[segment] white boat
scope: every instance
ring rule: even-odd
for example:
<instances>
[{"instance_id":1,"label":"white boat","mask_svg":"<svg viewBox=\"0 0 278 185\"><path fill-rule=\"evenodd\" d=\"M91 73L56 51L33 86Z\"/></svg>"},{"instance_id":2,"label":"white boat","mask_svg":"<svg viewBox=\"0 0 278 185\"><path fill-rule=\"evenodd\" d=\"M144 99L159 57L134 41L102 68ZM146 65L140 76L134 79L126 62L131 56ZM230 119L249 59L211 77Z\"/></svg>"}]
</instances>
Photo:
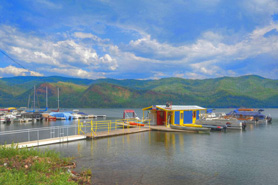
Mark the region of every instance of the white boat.
<instances>
[{"instance_id":1,"label":"white boat","mask_svg":"<svg viewBox=\"0 0 278 185\"><path fill-rule=\"evenodd\" d=\"M171 123L170 128L175 129L187 131L194 131L200 133L209 133L211 129L209 128L192 127L184 126L180 126L172 125Z\"/></svg>"},{"instance_id":2,"label":"white boat","mask_svg":"<svg viewBox=\"0 0 278 185\"><path fill-rule=\"evenodd\" d=\"M206 127L210 127L210 125L212 129L215 128L217 129L217 126L220 126L226 129L240 129L238 130L245 129L246 127L246 123L233 118L227 118L225 113L219 113L209 112L211 113L201 114L200 115L200 119L198 120L196 120L196 124L205 126Z\"/></svg>"},{"instance_id":3,"label":"white boat","mask_svg":"<svg viewBox=\"0 0 278 185\"><path fill-rule=\"evenodd\" d=\"M88 118L88 115L84 114L80 114L78 109L74 109L72 115L73 119L84 119Z\"/></svg>"}]
</instances>

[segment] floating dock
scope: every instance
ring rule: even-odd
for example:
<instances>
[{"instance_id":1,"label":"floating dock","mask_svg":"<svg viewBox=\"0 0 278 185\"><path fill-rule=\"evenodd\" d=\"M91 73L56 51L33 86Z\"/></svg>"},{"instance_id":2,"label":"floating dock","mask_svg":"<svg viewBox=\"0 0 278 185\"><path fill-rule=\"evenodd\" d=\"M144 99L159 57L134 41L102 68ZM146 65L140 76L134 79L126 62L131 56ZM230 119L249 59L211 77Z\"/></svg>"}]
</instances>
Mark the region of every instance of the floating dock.
<instances>
[{"instance_id":1,"label":"floating dock","mask_svg":"<svg viewBox=\"0 0 278 185\"><path fill-rule=\"evenodd\" d=\"M143 128L145 127L138 128L138 127L136 128L130 128L117 130L105 131L99 132L96 134L86 134L87 138L97 139L101 138L117 136L131 134L142 132L145 132L151 130L148 128Z\"/></svg>"},{"instance_id":2,"label":"floating dock","mask_svg":"<svg viewBox=\"0 0 278 185\"><path fill-rule=\"evenodd\" d=\"M104 118L102 119L106 118L106 115L88 115L88 118Z\"/></svg>"}]
</instances>

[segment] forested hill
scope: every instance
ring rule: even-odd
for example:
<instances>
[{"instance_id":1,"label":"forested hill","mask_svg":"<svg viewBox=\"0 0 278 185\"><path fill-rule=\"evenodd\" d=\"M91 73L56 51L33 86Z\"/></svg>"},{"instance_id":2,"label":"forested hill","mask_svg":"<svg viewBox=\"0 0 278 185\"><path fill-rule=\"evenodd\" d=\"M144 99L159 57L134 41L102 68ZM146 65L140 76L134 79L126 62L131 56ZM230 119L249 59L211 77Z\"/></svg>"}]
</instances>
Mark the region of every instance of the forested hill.
<instances>
[{"instance_id":1,"label":"forested hill","mask_svg":"<svg viewBox=\"0 0 278 185\"><path fill-rule=\"evenodd\" d=\"M15 107L27 106L29 97L33 98L34 85L36 85L37 107L45 107L45 87L48 86L48 100L49 107L57 108L57 86L60 90L60 106L64 108L80 107L78 108L86 107L90 108L99 107L143 107L155 104L164 104L169 101L177 105L198 105L206 107L278 107L278 80L267 79L259 76L249 75L250 76L232 77L225 77L212 79L196 80L177 78L165 78L157 80L132 80L100 79L96 80L61 77L57 76L47 77L22 77L0 78L0 107L16 106Z\"/></svg>"}]
</instances>

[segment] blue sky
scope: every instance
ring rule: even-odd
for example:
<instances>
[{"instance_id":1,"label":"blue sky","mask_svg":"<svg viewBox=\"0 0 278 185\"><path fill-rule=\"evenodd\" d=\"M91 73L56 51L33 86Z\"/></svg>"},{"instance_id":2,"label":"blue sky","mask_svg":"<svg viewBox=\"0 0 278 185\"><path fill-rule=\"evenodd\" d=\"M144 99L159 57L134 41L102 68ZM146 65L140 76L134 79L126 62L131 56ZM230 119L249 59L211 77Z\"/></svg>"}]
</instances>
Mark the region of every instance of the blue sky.
<instances>
[{"instance_id":1,"label":"blue sky","mask_svg":"<svg viewBox=\"0 0 278 185\"><path fill-rule=\"evenodd\" d=\"M7 56L0 53L0 77L21 76L28 75L49 76L53 75L93 79L102 78L131 79L156 79L168 77L177 77L193 79L215 78L225 76L237 76L253 74L273 79L278 79L278 0L174 0L170 1L160 0L139 0L135 1L119 0L84 0L80 1L74 0L55 1L47 0L3 0L0 4L0 49L21 64L24 68L10 60Z\"/></svg>"}]
</instances>

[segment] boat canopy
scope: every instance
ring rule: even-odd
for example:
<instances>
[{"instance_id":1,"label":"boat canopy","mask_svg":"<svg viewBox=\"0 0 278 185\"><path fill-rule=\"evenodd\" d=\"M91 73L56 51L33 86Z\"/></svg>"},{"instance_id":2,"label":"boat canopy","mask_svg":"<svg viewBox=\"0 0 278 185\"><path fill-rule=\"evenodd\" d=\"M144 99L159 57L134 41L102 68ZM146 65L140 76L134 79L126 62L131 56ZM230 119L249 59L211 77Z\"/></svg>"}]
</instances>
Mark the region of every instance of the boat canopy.
<instances>
[{"instance_id":1,"label":"boat canopy","mask_svg":"<svg viewBox=\"0 0 278 185\"><path fill-rule=\"evenodd\" d=\"M72 114L68 112L52 112L48 115L53 116L57 118L65 118L67 120L72 119Z\"/></svg>"},{"instance_id":2,"label":"boat canopy","mask_svg":"<svg viewBox=\"0 0 278 185\"><path fill-rule=\"evenodd\" d=\"M83 112L78 112L78 114L83 115L89 115Z\"/></svg>"},{"instance_id":3,"label":"boat canopy","mask_svg":"<svg viewBox=\"0 0 278 185\"><path fill-rule=\"evenodd\" d=\"M9 112L9 109L0 109L0 111L4 111Z\"/></svg>"},{"instance_id":4,"label":"boat canopy","mask_svg":"<svg viewBox=\"0 0 278 185\"><path fill-rule=\"evenodd\" d=\"M261 111L238 111L237 109L232 111L226 114L229 115L234 115L238 116L242 115L243 116L248 116L259 117L263 118L266 116L262 114L261 115Z\"/></svg>"},{"instance_id":5,"label":"boat canopy","mask_svg":"<svg viewBox=\"0 0 278 185\"><path fill-rule=\"evenodd\" d=\"M123 115L123 119L130 118L129 114L127 113L131 113L131 118L136 118L137 115L136 114L134 110L126 109L128 110L124 110Z\"/></svg>"},{"instance_id":6,"label":"boat canopy","mask_svg":"<svg viewBox=\"0 0 278 185\"><path fill-rule=\"evenodd\" d=\"M38 111L40 112L44 112L48 111L48 110L47 106L45 109L41 110Z\"/></svg>"},{"instance_id":7,"label":"boat canopy","mask_svg":"<svg viewBox=\"0 0 278 185\"><path fill-rule=\"evenodd\" d=\"M208 109L207 108L206 113L212 113L213 111L213 109Z\"/></svg>"}]
</instances>

